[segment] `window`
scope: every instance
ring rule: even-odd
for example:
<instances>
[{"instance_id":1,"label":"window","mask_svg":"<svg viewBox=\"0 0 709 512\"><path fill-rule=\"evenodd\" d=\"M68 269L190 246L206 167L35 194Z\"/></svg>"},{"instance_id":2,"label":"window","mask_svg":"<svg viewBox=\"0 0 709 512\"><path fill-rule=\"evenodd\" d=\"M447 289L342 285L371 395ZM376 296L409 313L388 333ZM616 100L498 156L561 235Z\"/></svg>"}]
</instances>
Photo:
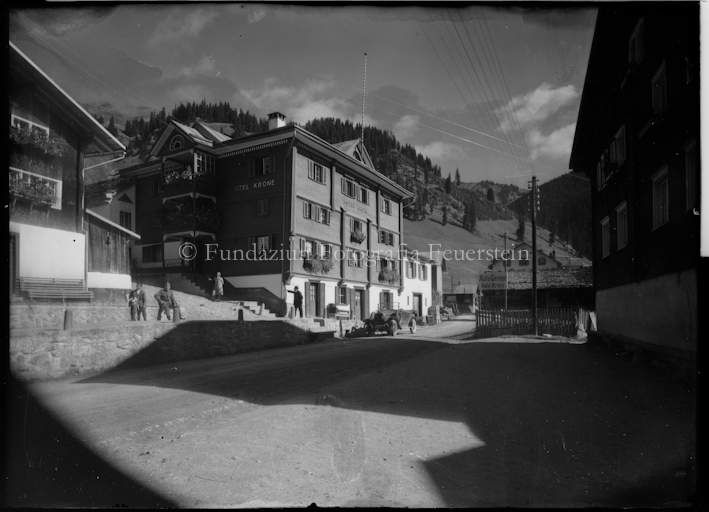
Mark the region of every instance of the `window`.
<instances>
[{"instance_id":1,"label":"window","mask_svg":"<svg viewBox=\"0 0 709 512\"><path fill-rule=\"evenodd\" d=\"M610 229L609 218L605 217L601 222L602 242L602 256L603 258L607 257L610 253Z\"/></svg>"},{"instance_id":2,"label":"window","mask_svg":"<svg viewBox=\"0 0 709 512\"><path fill-rule=\"evenodd\" d=\"M130 212L125 212L121 211L119 215L119 224L123 227L127 229L132 230L132 217Z\"/></svg>"},{"instance_id":3,"label":"window","mask_svg":"<svg viewBox=\"0 0 709 512\"><path fill-rule=\"evenodd\" d=\"M160 215L155 213L152 217L152 227L155 228L160 228L162 225L162 220Z\"/></svg>"},{"instance_id":4,"label":"window","mask_svg":"<svg viewBox=\"0 0 709 512\"><path fill-rule=\"evenodd\" d=\"M328 169L319 164L309 160L308 163L308 177L312 180L322 184L327 184L327 173Z\"/></svg>"},{"instance_id":5,"label":"window","mask_svg":"<svg viewBox=\"0 0 709 512\"><path fill-rule=\"evenodd\" d=\"M365 204L369 204L369 190L363 187L360 187L359 192L359 201Z\"/></svg>"},{"instance_id":6,"label":"window","mask_svg":"<svg viewBox=\"0 0 709 512\"><path fill-rule=\"evenodd\" d=\"M428 268L427 266L422 264L420 268L421 272L420 273L420 278L422 281L426 281L427 279L427 272Z\"/></svg>"},{"instance_id":7,"label":"window","mask_svg":"<svg viewBox=\"0 0 709 512\"><path fill-rule=\"evenodd\" d=\"M268 198L261 198L263 199L258 199L256 203L256 215L259 216L264 216L268 215L269 211L269 202Z\"/></svg>"},{"instance_id":8,"label":"window","mask_svg":"<svg viewBox=\"0 0 709 512\"><path fill-rule=\"evenodd\" d=\"M163 248L162 244L143 246L142 251L142 263L162 263L163 259Z\"/></svg>"},{"instance_id":9,"label":"window","mask_svg":"<svg viewBox=\"0 0 709 512\"><path fill-rule=\"evenodd\" d=\"M652 177L653 187L653 229L656 229L668 222L669 218L669 194L668 171L666 165Z\"/></svg>"},{"instance_id":10,"label":"window","mask_svg":"<svg viewBox=\"0 0 709 512\"><path fill-rule=\"evenodd\" d=\"M597 190L599 191L603 189L605 185L605 178L603 170L603 162L601 159L597 165Z\"/></svg>"},{"instance_id":11,"label":"window","mask_svg":"<svg viewBox=\"0 0 709 512\"><path fill-rule=\"evenodd\" d=\"M626 155L625 130L624 124L618 131L615 136L612 145L611 156L612 154L612 159L617 165L617 167L621 167L625 161Z\"/></svg>"},{"instance_id":12,"label":"window","mask_svg":"<svg viewBox=\"0 0 709 512\"><path fill-rule=\"evenodd\" d=\"M276 173L275 172L275 166L272 160L272 156L263 156L254 159L250 161L249 168L249 177L262 176Z\"/></svg>"},{"instance_id":13,"label":"window","mask_svg":"<svg viewBox=\"0 0 709 512\"><path fill-rule=\"evenodd\" d=\"M41 197L55 209L61 210L62 206L62 182L54 179L42 176L13 167L9 167L9 172L10 186L14 189L16 194L20 196L37 197Z\"/></svg>"},{"instance_id":14,"label":"window","mask_svg":"<svg viewBox=\"0 0 709 512\"><path fill-rule=\"evenodd\" d=\"M332 245L326 244L320 244L320 256L324 259L332 259Z\"/></svg>"},{"instance_id":15,"label":"window","mask_svg":"<svg viewBox=\"0 0 709 512\"><path fill-rule=\"evenodd\" d=\"M381 211L389 215L393 214L392 213L392 209L391 202L389 199L381 198L381 205L380 207Z\"/></svg>"},{"instance_id":16,"label":"window","mask_svg":"<svg viewBox=\"0 0 709 512\"><path fill-rule=\"evenodd\" d=\"M215 172L215 156L199 152L196 152L197 174L199 176L214 176Z\"/></svg>"},{"instance_id":17,"label":"window","mask_svg":"<svg viewBox=\"0 0 709 512\"><path fill-rule=\"evenodd\" d=\"M667 82L665 64L664 61L652 80L652 92L653 110L657 116L661 116L667 111Z\"/></svg>"},{"instance_id":18,"label":"window","mask_svg":"<svg viewBox=\"0 0 709 512\"><path fill-rule=\"evenodd\" d=\"M398 269L396 260L385 258L378 258L376 266L377 270L387 269L395 271Z\"/></svg>"},{"instance_id":19,"label":"window","mask_svg":"<svg viewBox=\"0 0 709 512\"><path fill-rule=\"evenodd\" d=\"M180 135L178 134L173 137L170 142L169 147L170 150L175 150L180 148L184 146L184 138Z\"/></svg>"},{"instance_id":20,"label":"window","mask_svg":"<svg viewBox=\"0 0 709 512\"><path fill-rule=\"evenodd\" d=\"M305 218L328 225L330 224L330 211L317 205L304 201L303 205L304 209L303 214Z\"/></svg>"},{"instance_id":21,"label":"window","mask_svg":"<svg viewBox=\"0 0 709 512\"><path fill-rule=\"evenodd\" d=\"M342 177L341 182L342 194L352 198L357 198L357 187L355 183Z\"/></svg>"},{"instance_id":22,"label":"window","mask_svg":"<svg viewBox=\"0 0 709 512\"><path fill-rule=\"evenodd\" d=\"M640 19L633 32L628 44L628 62L632 65L636 65L640 63L643 57L644 52L643 35L643 19Z\"/></svg>"},{"instance_id":23,"label":"window","mask_svg":"<svg viewBox=\"0 0 709 512\"><path fill-rule=\"evenodd\" d=\"M617 239L617 249L620 249L626 246L628 241L628 234L627 211L627 204L624 200L620 205L616 207Z\"/></svg>"},{"instance_id":24,"label":"window","mask_svg":"<svg viewBox=\"0 0 709 512\"><path fill-rule=\"evenodd\" d=\"M416 262L407 262L406 270L407 274L407 278L412 279L416 279L417 277L417 266Z\"/></svg>"},{"instance_id":25,"label":"window","mask_svg":"<svg viewBox=\"0 0 709 512\"><path fill-rule=\"evenodd\" d=\"M529 251L527 250L519 250L518 253L518 257L519 265L522 266L527 266L530 264Z\"/></svg>"},{"instance_id":26,"label":"window","mask_svg":"<svg viewBox=\"0 0 709 512\"><path fill-rule=\"evenodd\" d=\"M11 117L11 125L21 130L36 131L44 132L47 135L49 135L49 128L40 124L36 123L20 117L13 114Z\"/></svg>"},{"instance_id":27,"label":"window","mask_svg":"<svg viewBox=\"0 0 709 512\"><path fill-rule=\"evenodd\" d=\"M160 185L159 179L155 178L154 178L150 180L150 197L154 197L159 195Z\"/></svg>"},{"instance_id":28,"label":"window","mask_svg":"<svg viewBox=\"0 0 709 512\"><path fill-rule=\"evenodd\" d=\"M360 251L349 251L348 256L348 266L360 267L364 267L364 253Z\"/></svg>"},{"instance_id":29,"label":"window","mask_svg":"<svg viewBox=\"0 0 709 512\"><path fill-rule=\"evenodd\" d=\"M362 233L364 232L363 227L363 223L360 221L356 219L352 218L350 218L350 231L354 233L354 232L358 232Z\"/></svg>"},{"instance_id":30,"label":"window","mask_svg":"<svg viewBox=\"0 0 709 512\"><path fill-rule=\"evenodd\" d=\"M346 287L338 287L337 290L337 303L340 304L347 304L347 300L348 290Z\"/></svg>"},{"instance_id":31,"label":"window","mask_svg":"<svg viewBox=\"0 0 709 512\"><path fill-rule=\"evenodd\" d=\"M394 234L385 230L379 230L379 242L383 244L390 245L394 246Z\"/></svg>"},{"instance_id":32,"label":"window","mask_svg":"<svg viewBox=\"0 0 709 512\"><path fill-rule=\"evenodd\" d=\"M699 171L699 152L696 143L693 139L690 143L685 146L685 157L686 189L686 209L687 211L691 210L699 205L699 189L698 185Z\"/></svg>"},{"instance_id":33,"label":"window","mask_svg":"<svg viewBox=\"0 0 709 512\"><path fill-rule=\"evenodd\" d=\"M539 265L546 265L547 260L546 259L545 257L539 257L537 261Z\"/></svg>"},{"instance_id":34,"label":"window","mask_svg":"<svg viewBox=\"0 0 709 512\"><path fill-rule=\"evenodd\" d=\"M257 238L257 252L260 253L263 251L269 251L271 248L271 237L269 236L262 236Z\"/></svg>"}]
</instances>

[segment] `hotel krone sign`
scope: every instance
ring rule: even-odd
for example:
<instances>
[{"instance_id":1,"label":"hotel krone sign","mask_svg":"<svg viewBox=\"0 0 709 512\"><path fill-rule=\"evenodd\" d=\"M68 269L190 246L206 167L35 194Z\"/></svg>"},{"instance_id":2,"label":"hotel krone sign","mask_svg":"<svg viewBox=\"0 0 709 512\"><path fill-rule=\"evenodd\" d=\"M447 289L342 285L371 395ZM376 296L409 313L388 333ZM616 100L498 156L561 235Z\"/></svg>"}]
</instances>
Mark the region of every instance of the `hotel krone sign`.
<instances>
[{"instance_id":1,"label":"hotel krone sign","mask_svg":"<svg viewBox=\"0 0 709 512\"><path fill-rule=\"evenodd\" d=\"M503 290L507 289L507 272L493 272L491 273L484 273L480 278L478 287L480 291L497 290Z\"/></svg>"}]
</instances>

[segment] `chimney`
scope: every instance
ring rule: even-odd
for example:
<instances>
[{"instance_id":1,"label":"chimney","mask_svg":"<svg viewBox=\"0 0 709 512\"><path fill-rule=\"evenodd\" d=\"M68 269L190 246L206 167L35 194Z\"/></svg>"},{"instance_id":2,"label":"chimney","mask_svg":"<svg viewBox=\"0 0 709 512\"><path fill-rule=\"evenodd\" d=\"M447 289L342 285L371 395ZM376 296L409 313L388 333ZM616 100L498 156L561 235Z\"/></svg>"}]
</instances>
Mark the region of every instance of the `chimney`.
<instances>
[{"instance_id":1,"label":"chimney","mask_svg":"<svg viewBox=\"0 0 709 512\"><path fill-rule=\"evenodd\" d=\"M285 117L284 115L278 112L275 112L268 115L268 129L271 130L282 127L286 126Z\"/></svg>"}]
</instances>

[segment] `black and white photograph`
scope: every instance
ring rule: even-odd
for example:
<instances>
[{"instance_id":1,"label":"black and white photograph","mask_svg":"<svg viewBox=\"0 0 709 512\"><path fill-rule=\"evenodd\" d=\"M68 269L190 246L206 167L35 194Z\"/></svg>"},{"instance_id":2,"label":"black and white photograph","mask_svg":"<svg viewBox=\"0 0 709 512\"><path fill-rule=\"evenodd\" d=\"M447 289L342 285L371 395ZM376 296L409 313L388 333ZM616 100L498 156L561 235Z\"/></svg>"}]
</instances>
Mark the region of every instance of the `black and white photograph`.
<instances>
[{"instance_id":1,"label":"black and white photograph","mask_svg":"<svg viewBox=\"0 0 709 512\"><path fill-rule=\"evenodd\" d=\"M7 35L5 85L9 102L9 186L5 209L8 216L9 332L4 406L3 505L8 508L685 508L698 506L698 343L702 306L700 281L709 255L709 224L702 217L700 45L706 6L698 1L668 2L181 2L59 2L5 3Z\"/></svg>"}]
</instances>

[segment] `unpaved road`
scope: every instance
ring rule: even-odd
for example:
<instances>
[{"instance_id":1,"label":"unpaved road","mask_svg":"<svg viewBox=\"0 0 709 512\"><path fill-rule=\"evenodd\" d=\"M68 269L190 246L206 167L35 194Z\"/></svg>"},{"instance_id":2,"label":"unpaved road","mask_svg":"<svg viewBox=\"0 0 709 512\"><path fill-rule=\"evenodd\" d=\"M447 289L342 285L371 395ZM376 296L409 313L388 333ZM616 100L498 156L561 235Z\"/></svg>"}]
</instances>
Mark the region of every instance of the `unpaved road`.
<instances>
[{"instance_id":1,"label":"unpaved road","mask_svg":"<svg viewBox=\"0 0 709 512\"><path fill-rule=\"evenodd\" d=\"M8 505L236 507L283 506L381 506L435 507L526 506L650 506L691 501L695 485L696 411L692 384L671 379L669 370L649 365L635 365L599 346L550 343L494 342L447 344L400 337L353 339L147 368L134 368L92 377L31 384L28 390L76 436L73 442L16 388L6 498ZM338 407L315 404L325 393L337 398Z\"/></svg>"}]
</instances>

